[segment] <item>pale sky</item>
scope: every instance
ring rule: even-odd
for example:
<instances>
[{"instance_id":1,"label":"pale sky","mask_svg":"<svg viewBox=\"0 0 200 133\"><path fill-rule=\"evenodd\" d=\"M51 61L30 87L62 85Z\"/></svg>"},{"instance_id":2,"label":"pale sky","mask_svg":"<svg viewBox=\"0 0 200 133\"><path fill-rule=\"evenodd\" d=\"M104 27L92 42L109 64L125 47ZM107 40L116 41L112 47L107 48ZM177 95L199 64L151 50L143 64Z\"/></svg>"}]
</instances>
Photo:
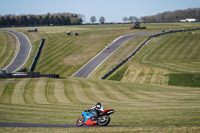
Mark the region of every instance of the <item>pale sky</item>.
<instances>
[{"instance_id":1,"label":"pale sky","mask_svg":"<svg viewBox=\"0 0 200 133\"><path fill-rule=\"evenodd\" d=\"M73 13L82 14L86 16L86 22L89 22L91 16L95 16L98 21L101 16L105 16L106 22L122 22L122 18L125 17L134 16L139 17L151 15L155 15L155 14L167 11L172 11L181 9L194 8L200 8L200 0L0 0L0 15L13 14L17 15L24 14L36 14L57 13L61 13L66 12Z\"/></svg>"}]
</instances>

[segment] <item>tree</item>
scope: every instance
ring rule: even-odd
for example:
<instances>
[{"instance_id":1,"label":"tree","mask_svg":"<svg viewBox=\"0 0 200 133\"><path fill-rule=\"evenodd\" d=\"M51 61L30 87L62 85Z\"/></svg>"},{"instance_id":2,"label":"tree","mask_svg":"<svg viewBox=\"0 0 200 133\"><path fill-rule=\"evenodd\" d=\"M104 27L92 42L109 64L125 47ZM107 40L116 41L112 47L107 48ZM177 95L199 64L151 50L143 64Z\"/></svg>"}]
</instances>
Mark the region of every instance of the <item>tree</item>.
<instances>
[{"instance_id":1,"label":"tree","mask_svg":"<svg viewBox=\"0 0 200 133\"><path fill-rule=\"evenodd\" d=\"M105 22L105 17L103 16L101 16L99 20L100 25L101 24L104 24Z\"/></svg>"},{"instance_id":2,"label":"tree","mask_svg":"<svg viewBox=\"0 0 200 133\"><path fill-rule=\"evenodd\" d=\"M130 16L129 18L130 22L133 22L131 23L136 22L138 21L138 18L135 16Z\"/></svg>"},{"instance_id":3,"label":"tree","mask_svg":"<svg viewBox=\"0 0 200 133\"><path fill-rule=\"evenodd\" d=\"M96 17L95 16L91 16L90 20L92 23L96 22Z\"/></svg>"},{"instance_id":4,"label":"tree","mask_svg":"<svg viewBox=\"0 0 200 133\"><path fill-rule=\"evenodd\" d=\"M130 20L126 17L125 16L122 20L126 23L126 22Z\"/></svg>"},{"instance_id":5,"label":"tree","mask_svg":"<svg viewBox=\"0 0 200 133\"><path fill-rule=\"evenodd\" d=\"M82 21L83 22L87 21L86 20L86 16L83 14L78 14L78 19L79 17Z\"/></svg>"},{"instance_id":6,"label":"tree","mask_svg":"<svg viewBox=\"0 0 200 133\"><path fill-rule=\"evenodd\" d=\"M72 20L69 22L73 25L78 25L82 24L82 19L75 17L73 17L69 20Z\"/></svg>"}]
</instances>

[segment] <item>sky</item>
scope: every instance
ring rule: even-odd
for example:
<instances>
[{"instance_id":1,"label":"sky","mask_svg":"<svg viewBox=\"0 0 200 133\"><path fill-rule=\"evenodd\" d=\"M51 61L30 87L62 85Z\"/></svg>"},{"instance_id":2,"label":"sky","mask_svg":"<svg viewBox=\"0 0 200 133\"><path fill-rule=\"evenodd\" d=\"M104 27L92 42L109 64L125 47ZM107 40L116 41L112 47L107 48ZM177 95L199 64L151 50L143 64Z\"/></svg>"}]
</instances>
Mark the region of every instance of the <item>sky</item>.
<instances>
[{"instance_id":1,"label":"sky","mask_svg":"<svg viewBox=\"0 0 200 133\"><path fill-rule=\"evenodd\" d=\"M143 16L156 15L154 14L161 13L167 11L171 11L190 8L200 8L200 0L0 0L0 15L12 14L16 15L27 14L36 14L57 13L61 13L65 12L72 13L81 14L85 15L85 22L90 22L90 18L91 16L95 16L98 21L101 16L104 16L106 22L122 22L123 17L135 16L139 18Z\"/></svg>"}]
</instances>

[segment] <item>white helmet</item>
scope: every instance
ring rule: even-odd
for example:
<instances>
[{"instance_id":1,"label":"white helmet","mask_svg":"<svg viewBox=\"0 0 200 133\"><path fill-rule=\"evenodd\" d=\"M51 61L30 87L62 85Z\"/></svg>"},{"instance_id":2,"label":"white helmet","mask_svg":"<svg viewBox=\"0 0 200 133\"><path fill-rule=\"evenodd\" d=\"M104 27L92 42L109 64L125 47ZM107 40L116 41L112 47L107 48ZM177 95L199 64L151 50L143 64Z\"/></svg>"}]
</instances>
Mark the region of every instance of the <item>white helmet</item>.
<instances>
[{"instance_id":1,"label":"white helmet","mask_svg":"<svg viewBox=\"0 0 200 133\"><path fill-rule=\"evenodd\" d=\"M101 103L99 102L97 103L96 104L96 108L99 109L101 108Z\"/></svg>"}]
</instances>

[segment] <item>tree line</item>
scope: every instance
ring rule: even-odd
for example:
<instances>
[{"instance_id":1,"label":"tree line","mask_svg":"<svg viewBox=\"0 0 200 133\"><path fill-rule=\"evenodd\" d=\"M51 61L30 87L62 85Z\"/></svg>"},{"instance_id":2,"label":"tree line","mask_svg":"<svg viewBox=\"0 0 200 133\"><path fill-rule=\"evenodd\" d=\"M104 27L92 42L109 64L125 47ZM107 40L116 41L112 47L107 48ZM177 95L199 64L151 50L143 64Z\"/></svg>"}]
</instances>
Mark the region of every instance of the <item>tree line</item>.
<instances>
[{"instance_id":1,"label":"tree line","mask_svg":"<svg viewBox=\"0 0 200 133\"><path fill-rule=\"evenodd\" d=\"M137 21L142 22L179 22L183 19L184 20L190 18L194 18L198 20L199 22L200 20L200 8L190 8L188 9L183 10L169 11L165 12L156 14L156 15L149 16L145 16L140 18L138 18L134 16L127 17L123 17L122 20L125 23L131 22L129 23L135 22L139 22Z\"/></svg>"},{"instance_id":2,"label":"tree line","mask_svg":"<svg viewBox=\"0 0 200 133\"><path fill-rule=\"evenodd\" d=\"M102 15L99 19L99 23L102 24L106 23L105 22L105 17L103 16ZM91 16L90 19L90 21L93 25L97 20L95 16Z\"/></svg>"},{"instance_id":3,"label":"tree line","mask_svg":"<svg viewBox=\"0 0 200 133\"><path fill-rule=\"evenodd\" d=\"M194 18L198 20L200 19L200 8L190 8L188 9L183 10L169 11L165 12L156 14L157 15L147 16L141 17L140 20L142 22L171 22L176 21L174 22L178 21L177 22L183 19L192 18Z\"/></svg>"},{"instance_id":4,"label":"tree line","mask_svg":"<svg viewBox=\"0 0 200 133\"><path fill-rule=\"evenodd\" d=\"M14 25L15 26L19 26L23 25L25 26L42 25L77 25L82 24L82 22L81 15L68 13L60 13L54 14L46 13L48 14L40 15L8 15L0 16L0 25L3 26L10 26Z\"/></svg>"}]
</instances>

